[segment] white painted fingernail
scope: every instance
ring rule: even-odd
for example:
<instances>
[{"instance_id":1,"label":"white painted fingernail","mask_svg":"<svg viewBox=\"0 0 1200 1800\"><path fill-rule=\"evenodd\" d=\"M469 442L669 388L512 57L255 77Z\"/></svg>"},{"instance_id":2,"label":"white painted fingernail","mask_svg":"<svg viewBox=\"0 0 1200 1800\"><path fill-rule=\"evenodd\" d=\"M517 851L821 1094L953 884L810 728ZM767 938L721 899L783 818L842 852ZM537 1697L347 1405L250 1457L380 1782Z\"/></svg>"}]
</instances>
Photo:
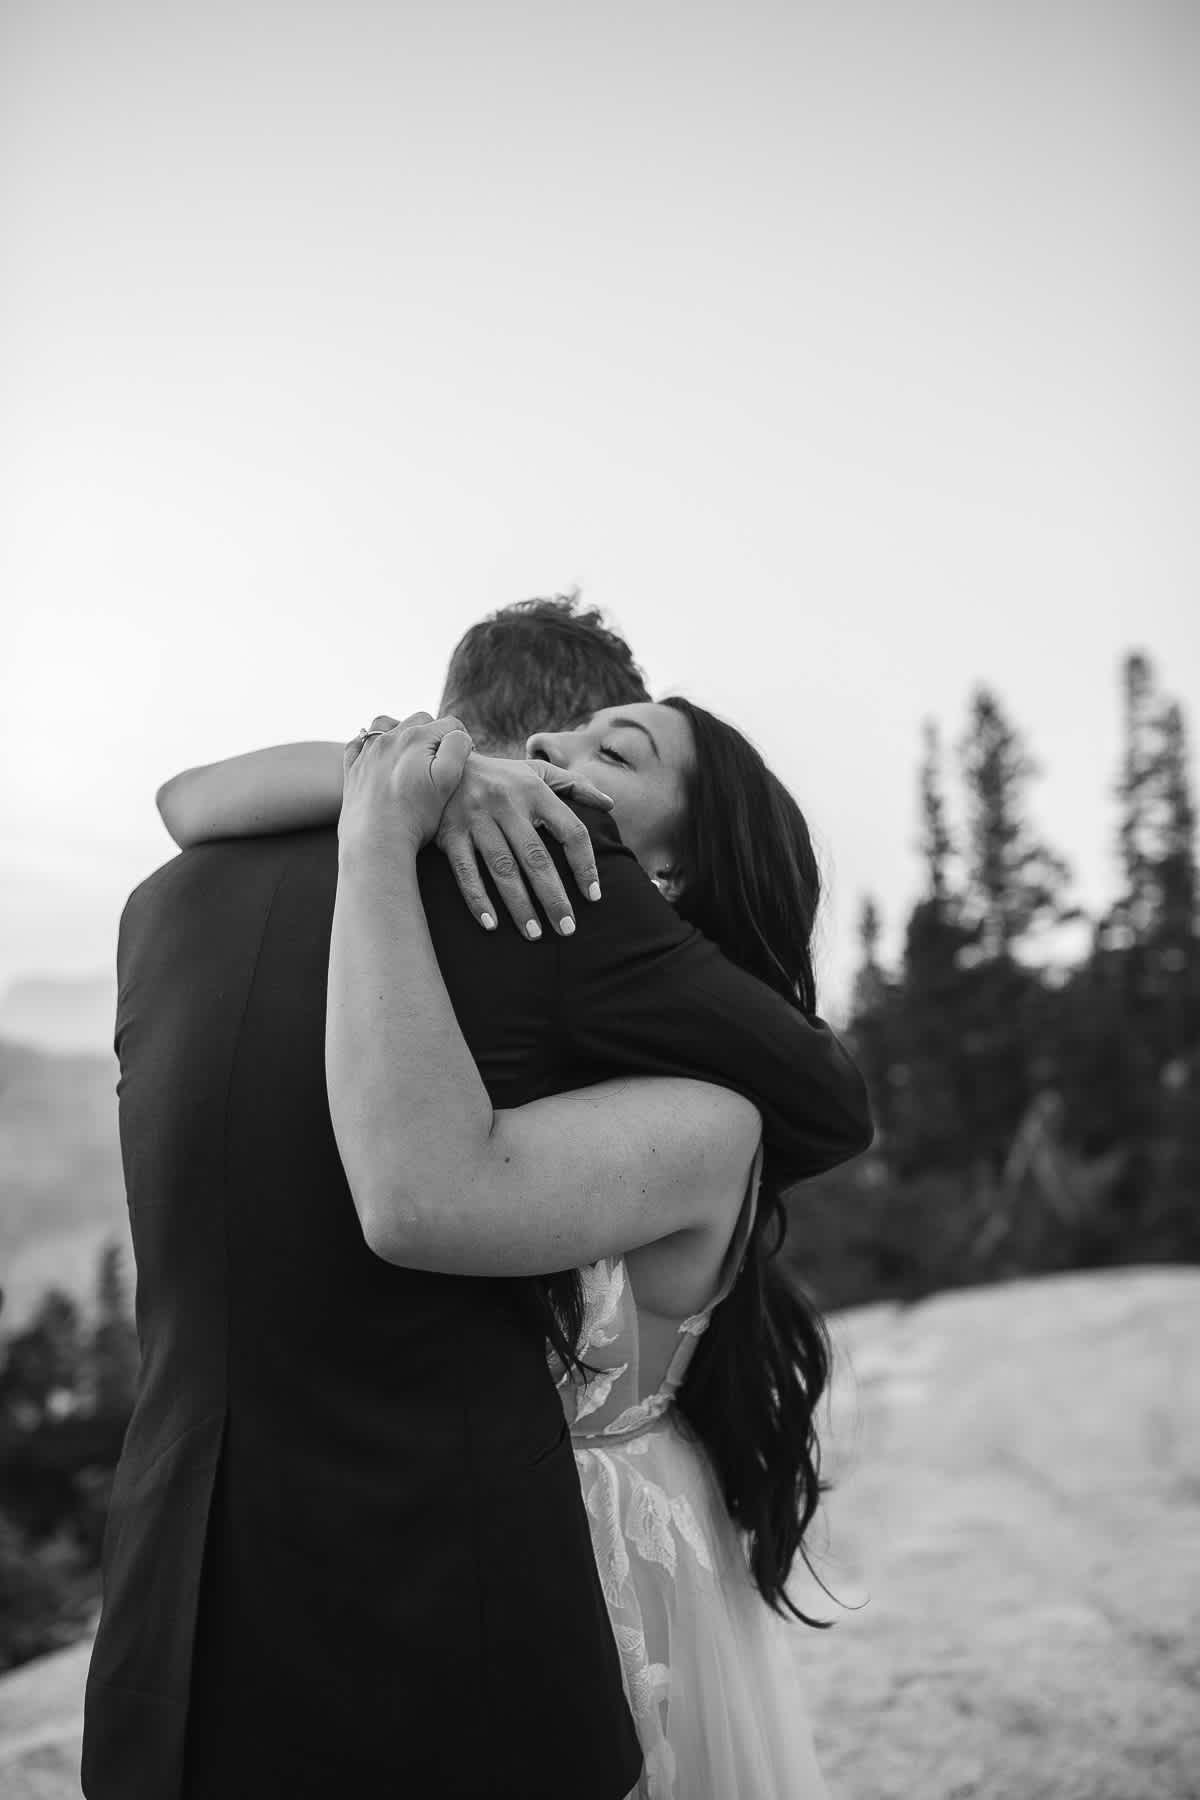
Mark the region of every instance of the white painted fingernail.
<instances>
[{"instance_id":1,"label":"white painted fingernail","mask_svg":"<svg viewBox=\"0 0 1200 1800\"><path fill-rule=\"evenodd\" d=\"M480 921L482 925L486 930L490 931L496 929L496 918L487 911L480 914Z\"/></svg>"},{"instance_id":2,"label":"white painted fingernail","mask_svg":"<svg viewBox=\"0 0 1200 1800\"><path fill-rule=\"evenodd\" d=\"M570 935L574 933L575 929L575 922L572 916L564 916L560 921L560 932L564 935Z\"/></svg>"},{"instance_id":3,"label":"white painted fingernail","mask_svg":"<svg viewBox=\"0 0 1200 1800\"><path fill-rule=\"evenodd\" d=\"M587 890L588 898L593 901L598 901L601 897L601 888L599 882L593 882Z\"/></svg>"},{"instance_id":4,"label":"white painted fingernail","mask_svg":"<svg viewBox=\"0 0 1200 1800\"><path fill-rule=\"evenodd\" d=\"M542 934L541 925L535 920L529 920L526 925L526 930L527 934L532 941L540 938Z\"/></svg>"}]
</instances>

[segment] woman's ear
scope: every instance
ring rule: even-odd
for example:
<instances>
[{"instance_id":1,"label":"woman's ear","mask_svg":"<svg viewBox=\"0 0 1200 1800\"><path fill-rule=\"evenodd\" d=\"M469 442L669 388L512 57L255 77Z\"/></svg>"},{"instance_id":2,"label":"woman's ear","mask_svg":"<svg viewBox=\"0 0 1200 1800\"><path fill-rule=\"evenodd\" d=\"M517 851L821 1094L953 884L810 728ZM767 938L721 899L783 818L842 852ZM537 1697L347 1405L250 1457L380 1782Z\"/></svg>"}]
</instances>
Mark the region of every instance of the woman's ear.
<instances>
[{"instance_id":1,"label":"woman's ear","mask_svg":"<svg viewBox=\"0 0 1200 1800\"><path fill-rule=\"evenodd\" d=\"M678 871L673 869L661 869L651 878L659 890L670 903L674 904L678 897L682 887L682 880Z\"/></svg>"}]
</instances>

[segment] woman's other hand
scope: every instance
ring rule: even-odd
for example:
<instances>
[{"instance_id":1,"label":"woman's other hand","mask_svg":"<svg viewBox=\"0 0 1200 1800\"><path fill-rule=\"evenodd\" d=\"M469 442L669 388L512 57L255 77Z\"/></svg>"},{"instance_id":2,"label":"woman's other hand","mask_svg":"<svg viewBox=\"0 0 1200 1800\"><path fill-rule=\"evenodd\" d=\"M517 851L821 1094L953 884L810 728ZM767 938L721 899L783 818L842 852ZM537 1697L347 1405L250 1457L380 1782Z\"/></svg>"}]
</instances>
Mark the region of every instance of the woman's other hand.
<instances>
[{"instance_id":1,"label":"woman's other hand","mask_svg":"<svg viewBox=\"0 0 1200 1800\"><path fill-rule=\"evenodd\" d=\"M540 759L521 761L470 753L470 741L459 720L417 713L401 723L389 715L376 715L365 742L361 735L346 747L343 804L339 835L342 841L400 833L418 848L433 837L448 859L467 907L485 929L494 930L498 922L480 869L486 869L519 933L529 941L541 937L542 929L530 890L559 934L568 935L575 929L574 912L538 827L546 830L562 844L580 892L593 901L601 896L590 835L563 796L609 811L612 799L592 784Z\"/></svg>"},{"instance_id":2,"label":"woman's other hand","mask_svg":"<svg viewBox=\"0 0 1200 1800\"><path fill-rule=\"evenodd\" d=\"M530 890L555 930L566 936L575 930L574 912L539 826L560 841L580 892L591 901L601 896L593 848L587 828L561 796L568 793L578 802L610 810L612 799L584 780L575 780L551 763L489 757L476 752L469 757L462 780L443 812L435 840L451 863L453 874L470 912L487 929L495 929L497 921L481 872L482 863L520 934L534 941L543 933Z\"/></svg>"},{"instance_id":3,"label":"woman's other hand","mask_svg":"<svg viewBox=\"0 0 1200 1800\"><path fill-rule=\"evenodd\" d=\"M415 851L436 835L447 802L459 786L473 743L460 720L450 715L436 720L420 711L399 722L386 715L377 715L368 731L353 739L344 752L343 795L338 839L343 847L349 843L410 841Z\"/></svg>"}]
</instances>

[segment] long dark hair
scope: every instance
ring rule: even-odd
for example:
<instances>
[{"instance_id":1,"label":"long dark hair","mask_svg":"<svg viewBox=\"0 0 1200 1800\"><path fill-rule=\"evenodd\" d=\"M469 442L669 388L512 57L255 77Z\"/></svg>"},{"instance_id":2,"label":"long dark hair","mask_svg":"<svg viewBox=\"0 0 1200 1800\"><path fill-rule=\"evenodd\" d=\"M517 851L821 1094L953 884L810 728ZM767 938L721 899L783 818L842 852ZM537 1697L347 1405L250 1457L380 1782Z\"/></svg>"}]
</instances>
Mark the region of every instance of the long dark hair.
<instances>
[{"instance_id":1,"label":"long dark hair","mask_svg":"<svg viewBox=\"0 0 1200 1800\"><path fill-rule=\"evenodd\" d=\"M736 1282L702 1335L675 1404L709 1454L732 1517L747 1535L750 1566L759 1591L774 1610L822 1626L793 1604L784 1589L796 1555L809 1565L803 1539L823 1493L815 1413L830 1378L831 1352L825 1320L778 1260L787 1230L787 1213L768 1160L747 1248ZM821 891L820 874L807 822L791 794L741 732L685 699L673 697L662 702L686 717L694 739L694 764L685 789L685 821L676 861L676 910L734 961L810 1016L817 1008L811 943Z\"/></svg>"},{"instance_id":2,"label":"long dark hair","mask_svg":"<svg viewBox=\"0 0 1200 1800\"><path fill-rule=\"evenodd\" d=\"M786 1595L786 1584L797 1553L811 1568L803 1539L824 1491L814 1417L829 1380L831 1355L828 1331L819 1312L778 1260L787 1230L786 1211L768 1159L744 1259L731 1292L715 1310L696 1350L675 1404L710 1457L730 1513L746 1536L750 1568L761 1595L775 1611L819 1628L828 1623L805 1615ZM808 1015L816 1011L816 990L811 945L822 883L807 824L798 804L744 736L729 724L681 697L663 701L687 719L693 737L694 763L685 785L684 821L675 855L676 910L738 964ZM543 1279L556 1316L550 1337L566 1365L587 1370L563 1345L577 1343L582 1320L582 1295L576 1271Z\"/></svg>"}]
</instances>

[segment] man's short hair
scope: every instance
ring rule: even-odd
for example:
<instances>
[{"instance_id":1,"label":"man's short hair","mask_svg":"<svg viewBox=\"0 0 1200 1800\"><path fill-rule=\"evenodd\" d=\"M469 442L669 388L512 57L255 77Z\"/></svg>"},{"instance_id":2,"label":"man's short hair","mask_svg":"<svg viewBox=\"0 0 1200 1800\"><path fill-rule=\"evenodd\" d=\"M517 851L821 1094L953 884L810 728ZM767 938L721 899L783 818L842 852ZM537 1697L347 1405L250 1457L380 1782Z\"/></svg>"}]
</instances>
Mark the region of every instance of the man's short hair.
<instances>
[{"instance_id":1,"label":"man's short hair","mask_svg":"<svg viewBox=\"0 0 1200 1800\"><path fill-rule=\"evenodd\" d=\"M580 607L578 588L567 595L532 599L505 606L468 629L451 655L440 711L458 715L480 745L515 746L540 729L570 729L603 707L650 700L643 674L626 642L606 624L598 609Z\"/></svg>"}]
</instances>

